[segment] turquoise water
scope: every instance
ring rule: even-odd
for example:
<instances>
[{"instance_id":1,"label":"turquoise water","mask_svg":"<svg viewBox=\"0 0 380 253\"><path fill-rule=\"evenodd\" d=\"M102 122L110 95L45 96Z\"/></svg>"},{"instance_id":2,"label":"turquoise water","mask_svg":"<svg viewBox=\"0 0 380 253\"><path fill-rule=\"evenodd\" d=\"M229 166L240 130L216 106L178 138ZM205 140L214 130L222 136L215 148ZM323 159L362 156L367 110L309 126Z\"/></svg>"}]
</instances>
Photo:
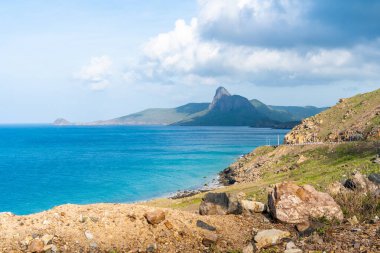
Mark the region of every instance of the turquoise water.
<instances>
[{"instance_id":1,"label":"turquoise water","mask_svg":"<svg viewBox=\"0 0 380 253\"><path fill-rule=\"evenodd\" d=\"M287 130L258 129L246 127L145 127L138 126L66 127L58 127L45 125L31 126L0 126L0 212L8 211L18 214L27 214L42 211L58 205L67 203L84 204L102 202L132 202L166 195L181 189L188 189L198 187L212 180L218 172L226 167L242 154L249 152L255 147L266 144L270 138L272 144L277 143L277 134L282 139Z\"/></svg>"}]
</instances>

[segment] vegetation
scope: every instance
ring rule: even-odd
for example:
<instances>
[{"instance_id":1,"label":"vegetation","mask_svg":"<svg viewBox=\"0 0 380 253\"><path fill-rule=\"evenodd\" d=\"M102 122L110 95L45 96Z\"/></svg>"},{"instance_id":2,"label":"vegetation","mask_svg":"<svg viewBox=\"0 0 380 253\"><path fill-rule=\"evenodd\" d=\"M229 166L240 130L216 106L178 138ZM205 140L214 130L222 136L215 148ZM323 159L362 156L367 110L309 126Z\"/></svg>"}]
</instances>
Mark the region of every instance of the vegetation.
<instances>
[{"instance_id":1,"label":"vegetation","mask_svg":"<svg viewBox=\"0 0 380 253\"><path fill-rule=\"evenodd\" d=\"M359 221L369 221L375 217L375 216L380 214L380 200L373 195L369 193L365 194L359 194L354 191L346 193L342 193L336 196L335 195L335 199L342 208L343 213L346 218L350 218L356 216Z\"/></svg>"},{"instance_id":2,"label":"vegetation","mask_svg":"<svg viewBox=\"0 0 380 253\"><path fill-rule=\"evenodd\" d=\"M277 183L284 181L293 181L299 184L310 184L320 190L325 191L330 184L336 181L341 181L349 176L355 171L359 171L363 174L368 174L374 172L380 172L380 165L372 162L377 153L377 143L373 142L350 142L352 143L300 146L290 146L274 147L266 146L258 148L254 152L254 156L248 160L251 161L258 157L262 158L266 157L270 160L260 168L261 172L261 178L254 182L241 183L215 190L215 192L244 192L251 198L261 201L266 202L267 196L267 188ZM159 199L148 203L152 205L187 210L196 210L201 200L203 194L199 194L188 198L173 200ZM303 162L299 163L301 156L305 159ZM243 166L251 166L249 162ZM353 208L352 213L356 212ZM351 213L348 209L347 214ZM344 199L341 201L350 201Z\"/></svg>"}]
</instances>

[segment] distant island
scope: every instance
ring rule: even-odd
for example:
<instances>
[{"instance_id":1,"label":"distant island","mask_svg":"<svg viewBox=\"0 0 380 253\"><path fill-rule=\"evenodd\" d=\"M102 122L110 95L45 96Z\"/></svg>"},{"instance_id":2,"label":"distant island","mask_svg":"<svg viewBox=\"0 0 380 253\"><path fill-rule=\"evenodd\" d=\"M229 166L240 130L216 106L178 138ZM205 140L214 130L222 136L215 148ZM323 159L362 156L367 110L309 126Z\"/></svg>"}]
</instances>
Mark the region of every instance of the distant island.
<instances>
[{"instance_id":1,"label":"distant island","mask_svg":"<svg viewBox=\"0 0 380 253\"><path fill-rule=\"evenodd\" d=\"M190 103L174 108L161 108L147 109L143 111L113 119L84 123L74 123L62 118L57 119L53 124L58 126L67 125L167 125L190 126L246 126L259 127L282 128L289 129L299 124L301 120L319 113L329 108L326 107L320 108L312 106L279 106L267 105L256 99L249 100L242 96L236 95L232 95L223 87L219 87L216 91L215 95L211 103Z\"/></svg>"}]
</instances>

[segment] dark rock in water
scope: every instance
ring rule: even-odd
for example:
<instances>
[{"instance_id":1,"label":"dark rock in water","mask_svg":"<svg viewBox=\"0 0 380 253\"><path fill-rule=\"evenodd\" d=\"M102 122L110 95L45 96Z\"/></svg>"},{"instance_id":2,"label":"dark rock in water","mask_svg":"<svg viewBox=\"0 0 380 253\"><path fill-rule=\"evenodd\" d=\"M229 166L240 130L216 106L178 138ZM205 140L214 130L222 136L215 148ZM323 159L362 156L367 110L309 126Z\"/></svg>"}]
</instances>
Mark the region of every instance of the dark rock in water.
<instances>
[{"instance_id":1,"label":"dark rock in water","mask_svg":"<svg viewBox=\"0 0 380 253\"><path fill-rule=\"evenodd\" d=\"M197 227L207 230L212 231L216 231L216 228L200 220L196 220L198 221L196 223Z\"/></svg>"},{"instance_id":2,"label":"dark rock in water","mask_svg":"<svg viewBox=\"0 0 380 253\"><path fill-rule=\"evenodd\" d=\"M368 178L370 181L378 185L380 185L380 174L374 173L373 173L369 175Z\"/></svg>"}]
</instances>

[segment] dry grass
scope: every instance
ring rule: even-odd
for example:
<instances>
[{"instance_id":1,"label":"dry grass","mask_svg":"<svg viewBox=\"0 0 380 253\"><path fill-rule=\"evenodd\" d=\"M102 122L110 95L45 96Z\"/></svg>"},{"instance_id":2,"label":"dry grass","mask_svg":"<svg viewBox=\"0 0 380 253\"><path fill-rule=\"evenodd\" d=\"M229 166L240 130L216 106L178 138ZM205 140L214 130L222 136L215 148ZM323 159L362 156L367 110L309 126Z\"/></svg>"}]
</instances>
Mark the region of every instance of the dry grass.
<instances>
[{"instance_id":1,"label":"dry grass","mask_svg":"<svg viewBox=\"0 0 380 253\"><path fill-rule=\"evenodd\" d=\"M363 222L364 221L368 221L372 219L377 215L380 215L380 199L375 197L374 195L368 192L366 193L355 191L351 191L349 192L341 193L335 196L335 201L341 206L344 216L348 218L355 216L357 217L359 221Z\"/></svg>"}]
</instances>

